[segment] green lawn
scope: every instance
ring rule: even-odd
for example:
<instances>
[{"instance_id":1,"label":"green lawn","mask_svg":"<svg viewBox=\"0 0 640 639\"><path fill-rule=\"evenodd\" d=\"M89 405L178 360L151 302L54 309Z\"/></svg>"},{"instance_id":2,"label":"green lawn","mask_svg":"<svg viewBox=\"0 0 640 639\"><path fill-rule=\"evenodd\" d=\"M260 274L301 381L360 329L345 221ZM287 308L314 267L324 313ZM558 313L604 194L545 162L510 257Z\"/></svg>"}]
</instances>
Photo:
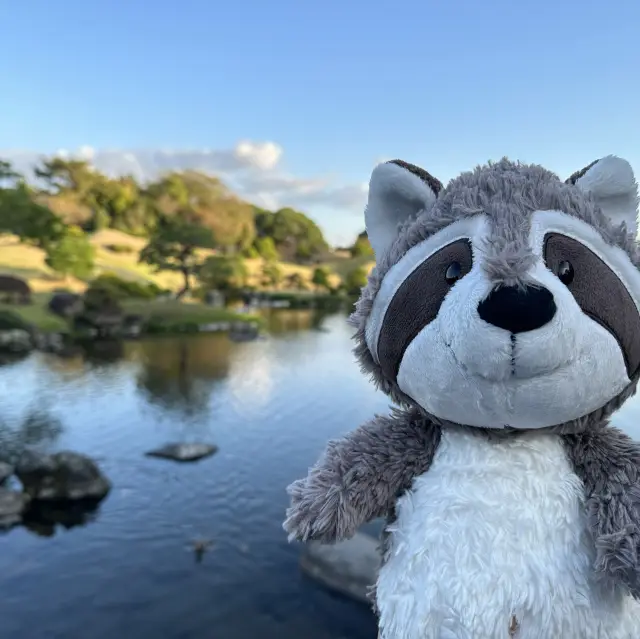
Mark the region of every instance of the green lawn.
<instances>
[{"instance_id":1,"label":"green lawn","mask_svg":"<svg viewBox=\"0 0 640 639\"><path fill-rule=\"evenodd\" d=\"M159 320L167 324L204 324L225 321L260 321L257 316L236 313L230 310L211 307L203 304L170 300L147 301L143 300L126 300L121 303L126 313L139 315L146 320L153 319Z\"/></svg>"},{"instance_id":2,"label":"green lawn","mask_svg":"<svg viewBox=\"0 0 640 639\"><path fill-rule=\"evenodd\" d=\"M25 321L43 332L63 332L68 330L68 325L63 319L49 312L47 308L47 303L50 298L50 294L37 293L32 295L32 303L28 305L0 304L0 311L6 311L11 312L17 315Z\"/></svg>"},{"instance_id":3,"label":"green lawn","mask_svg":"<svg viewBox=\"0 0 640 639\"><path fill-rule=\"evenodd\" d=\"M139 315L146 322L150 320L154 323L161 323L167 331L171 331L172 327L178 328L187 325L199 325L227 321L249 321L261 323L262 319L257 316L236 313L230 310L215 308L203 304L182 302L174 300L151 301L139 300L125 300L121 302L124 313ZM0 304L0 312L5 311L13 313L42 332L65 332L69 330L68 324L62 319L48 311L47 306L51 294L43 293L37 293L32 296L32 304L26 305Z\"/></svg>"},{"instance_id":4,"label":"green lawn","mask_svg":"<svg viewBox=\"0 0 640 639\"><path fill-rule=\"evenodd\" d=\"M360 267L364 267L368 272L374 265L374 260L368 256L360 256L362 257L350 258L340 258L328 261L323 264L335 273L343 280L349 272Z\"/></svg>"}]
</instances>

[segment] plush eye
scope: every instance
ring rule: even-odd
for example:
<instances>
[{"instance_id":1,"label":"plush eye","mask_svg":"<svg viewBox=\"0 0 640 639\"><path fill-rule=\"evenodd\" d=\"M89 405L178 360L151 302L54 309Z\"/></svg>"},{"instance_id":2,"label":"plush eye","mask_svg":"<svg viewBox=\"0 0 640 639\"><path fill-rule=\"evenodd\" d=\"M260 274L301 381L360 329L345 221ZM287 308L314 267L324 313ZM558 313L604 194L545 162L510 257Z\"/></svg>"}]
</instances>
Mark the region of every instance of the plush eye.
<instances>
[{"instance_id":1,"label":"plush eye","mask_svg":"<svg viewBox=\"0 0 640 639\"><path fill-rule=\"evenodd\" d=\"M458 280L462 277L462 267L459 261L454 261L449 264L447 268L445 273L445 277L447 284L452 285Z\"/></svg>"},{"instance_id":2,"label":"plush eye","mask_svg":"<svg viewBox=\"0 0 640 639\"><path fill-rule=\"evenodd\" d=\"M627 366L628 375L632 377L640 368L640 317L635 304L627 289L616 273L608 265L601 256L597 254L576 239L557 233L548 233L544 241L544 257L546 265L568 289L582 310L588 317L608 330L618 341Z\"/></svg>"},{"instance_id":3,"label":"plush eye","mask_svg":"<svg viewBox=\"0 0 640 639\"><path fill-rule=\"evenodd\" d=\"M568 260L563 260L558 264L556 273L558 277L562 283L568 286L573 281L575 273L572 264Z\"/></svg>"},{"instance_id":4,"label":"plush eye","mask_svg":"<svg viewBox=\"0 0 640 639\"><path fill-rule=\"evenodd\" d=\"M442 304L452 289L453 284L464 277L471 271L473 264L473 252L470 240L463 238L446 245L434 252L407 277L397 290L387 308L378 340L378 357L384 373L391 379L396 379L402 357L406 349L420 331L437 317Z\"/></svg>"}]
</instances>

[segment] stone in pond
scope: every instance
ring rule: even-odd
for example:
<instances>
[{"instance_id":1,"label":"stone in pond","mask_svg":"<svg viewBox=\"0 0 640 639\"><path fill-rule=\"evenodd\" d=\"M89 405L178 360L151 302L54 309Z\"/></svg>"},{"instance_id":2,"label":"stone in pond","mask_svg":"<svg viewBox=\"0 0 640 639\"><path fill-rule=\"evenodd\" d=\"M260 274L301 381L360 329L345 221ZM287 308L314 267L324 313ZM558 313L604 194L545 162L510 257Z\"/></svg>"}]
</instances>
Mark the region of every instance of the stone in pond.
<instances>
[{"instance_id":1,"label":"stone in pond","mask_svg":"<svg viewBox=\"0 0 640 639\"><path fill-rule=\"evenodd\" d=\"M0 461L0 485L4 483L8 478L12 476L14 472L14 468L10 464Z\"/></svg>"},{"instance_id":2,"label":"stone in pond","mask_svg":"<svg viewBox=\"0 0 640 639\"><path fill-rule=\"evenodd\" d=\"M368 594L377 579L377 574L380 563L379 541L372 536L362 533L357 533L353 538L334 544L324 544L314 541L306 543L303 548L300 560L300 566L305 573L330 589L364 603L371 604Z\"/></svg>"},{"instance_id":3,"label":"stone in pond","mask_svg":"<svg viewBox=\"0 0 640 639\"><path fill-rule=\"evenodd\" d=\"M22 516L29 502L29 496L23 493L11 490L0 488L0 529L6 529L18 524L22 521Z\"/></svg>"},{"instance_id":4,"label":"stone in pond","mask_svg":"<svg viewBox=\"0 0 640 639\"><path fill-rule=\"evenodd\" d=\"M22 484L25 492L34 500L60 501L75 500L101 500L107 495L111 487L109 480L104 476L94 461L85 455L68 451L64 451L49 455L28 451L22 455L16 466L15 473Z\"/></svg>"},{"instance_id":5,"label":"stone in pond","mask_svg":"<svg viewBox=\"0 0 640 639\"><path fill-rule=\"evenodd\" d=\"M196 461L212 455L218 451L218 447L212 444L196 443L172 443L150 451L146 453L147 456L173 460L181 462L187 462Z\"/></svg>"}]
</instances>

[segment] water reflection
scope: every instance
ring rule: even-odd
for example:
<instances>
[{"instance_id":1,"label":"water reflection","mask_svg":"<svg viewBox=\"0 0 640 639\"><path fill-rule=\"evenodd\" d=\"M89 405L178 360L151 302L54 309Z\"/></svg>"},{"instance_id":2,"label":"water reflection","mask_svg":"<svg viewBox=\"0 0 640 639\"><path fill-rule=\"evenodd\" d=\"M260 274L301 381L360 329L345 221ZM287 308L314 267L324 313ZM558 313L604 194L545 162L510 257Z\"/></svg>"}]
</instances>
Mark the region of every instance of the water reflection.
<instances>
[{"instance_id":1,"label":"water reflection","mask_svg":"<svg viewBox=\"0 0 640 639\"><path fill-rule=\"evenodd\" d=\"M10 366L18 363L28 358L29 354L28 352L24 353L16 353L0 352L0 368Z\"/></svg>"},{"instance_id":2,"label":"water reflection","mask_svg":"<svg viewBox=\"0 0 640 639\"><path fill-rule=\"evenodd\" d=\"M54 443L64 430L61 421L51 414L43 406L33 406L27 410L25 415L12 419L6 415L0 415L0 460L14 464L25 449L44 448Z\"/></svg>"},{"instance_id":3,"label":"water reflection","mask_svg":"<svg viewBox=\"0 0 640 639\"><path fill-rule=\"evenodd\" d=\"M6 552L0 553L0 635L22 637L56 636L82 639L90 627L92 639L114 639L122 634L140 639L220 636L230 639L253 637L288 639L372 639L376 625L369 610L335 596L300 576L297 545L288 544L281 525L287 503L286 484L304 473L328 440L387 407L355 365L344 313L330 317L319 311L284 312L270 316L271 337L253 342L231 343L223 334L168 337L123 342L121 355L97 353L63 360L37 353L12 367L0 368L0 413L6 423L2 432L22 433L22 444L39 441L42 448L77 450L96 459L114 487L97 511L79 504L70 509L51 504L28 511L25 523L1 539ZM192 436L219 445L219 454L196 465L170 465L145 457L143 452L169 441L188 441ZM184 547L195 539L214 540L201 564Z\"/></svg>"},{"instance_id":4,"label":"water reflection","mask_svg":"<svg viewBox=\"0 0 640 639\"><path fill-rule=\"evenodd\" d=\"M87 525L96 520L101 502L93 500L84 500L64 503L52 502L44 502L32 503L24 515L22 524L25 529L34 534L41 537L53 537L59 528L66 530Z\"/></svg>"},{"instance_id":5,"label":"water reflection","mask_svg":"<svg viewBox=\"0 0 640 639\"><path fill-rule=\"evenodd\" d=\"M232 343L223 335L199 335L172 339L160 338L130 344L127 354L128 358L137 360L141 366L137 378L137 386L144 393L148 400L166 410L177 411L186 417L193 418L207 413L209 409L209 399L216 382L226 378L230 371Z\"/></svg>"},{"instance_id":6,"label":"water reflection","mask_svg":"<svg viewBox=\"0 0 640 639\"><path fill-rule=\"evenodd\" d=\"M15 465L25 450L45 450L53 446L63 433L64 429L62 422L41 405L35 405L27 409L24 415L12 418L5 415L0 416L0 460ZM51 537L55 535L56 529L60 526L66 529L84 525L94 520L100 501L84 500L70 503L42 502L32 502L23 517L22 526L38 536Z\"/></svg>"},{"instance_id":7,"label":"water reflection","mask_svg":"<svg viewBox=\"0 0 640 639\"><path fill-rule=\"evenodd\" d=\"M276 336L294 332L313 330L317 330L322 326L325 319L336 313L326 310L317 309L313 310L274 310L264 309L263 314L267 320L269 327L269 332Z\"/></svg>"},{"instance_id":8,"label":"water reflection","mask_svg":"<svg viewBox=\"0 0 640 639\"><path fill-rule=\"evenodd\" d=\"M125 344L122 340L112 339L104 339L100 340L90 340L82 343L83 359L87 362L96 366L113 364L124 358L125 354Z\"/></svg>"}]
</instances>

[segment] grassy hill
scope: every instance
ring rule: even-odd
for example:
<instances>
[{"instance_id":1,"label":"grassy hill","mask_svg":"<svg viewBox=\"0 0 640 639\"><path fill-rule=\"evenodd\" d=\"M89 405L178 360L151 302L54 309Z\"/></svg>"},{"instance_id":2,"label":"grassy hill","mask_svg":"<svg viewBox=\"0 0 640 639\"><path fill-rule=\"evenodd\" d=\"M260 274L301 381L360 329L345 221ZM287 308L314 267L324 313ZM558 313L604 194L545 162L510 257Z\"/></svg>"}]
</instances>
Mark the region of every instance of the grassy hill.
<instances>
[{"instance_id":1,"label":"grassy hill","mask_svg":"<svg viewBox=\"0 0 640 639\"><path fill-rule=\"evenodd\" d=\"M110 229L98 232L92 236L91 241L96 250L96 275L103 273L112 273L123 279L138 281L152 281L163 288L178 290L183 282L179 273L157 272L147 265L138 263L138 254L147 241L143 238L136 237ZM84 283L73 278L63 281L46 266L44 252L38 248L20 243L17 237L10 235L0 235L0 273L14 274L27 280L35 293L46 293L56 288L64 287L69 290L81 292L85 287ZM350 270L359 266L371 267L372 263L366 258L350 258L345 255L336 254L325 264L341 278ZM282 263L281 267L285 277L297 271L306 283L311 281L313 267L287 263ZM262 260L246 260L249 276L249 285L257 285L262 267ZM212 251L201 251L202 255L212 254Z\"/></svg>"}]
</instances>

